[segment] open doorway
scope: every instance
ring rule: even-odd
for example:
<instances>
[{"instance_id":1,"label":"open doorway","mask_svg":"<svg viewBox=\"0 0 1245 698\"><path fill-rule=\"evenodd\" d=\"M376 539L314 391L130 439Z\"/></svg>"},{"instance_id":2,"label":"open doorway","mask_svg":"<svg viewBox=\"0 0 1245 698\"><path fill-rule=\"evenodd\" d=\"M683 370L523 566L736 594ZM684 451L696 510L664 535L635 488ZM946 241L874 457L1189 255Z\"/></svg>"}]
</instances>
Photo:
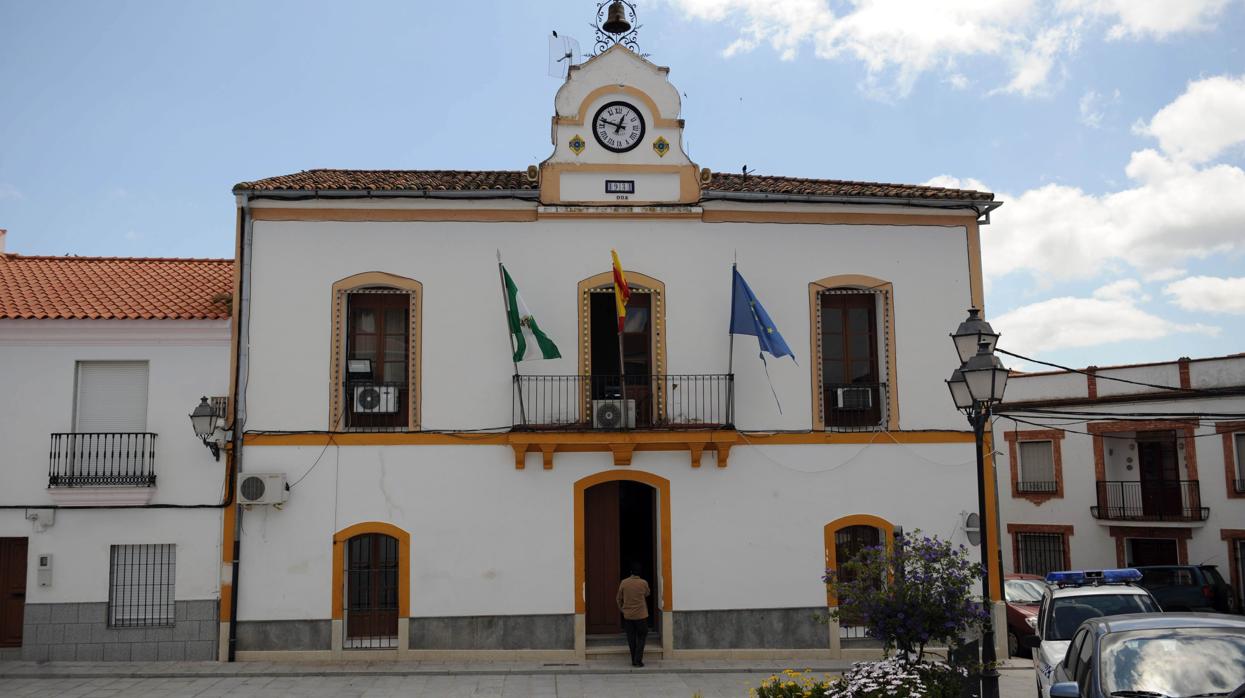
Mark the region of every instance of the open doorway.
<instances>
[{"instance_id":1,"label":"open doorway","mask_svg":"<svg viewBox=\"0 0 1245 698\"><path fill-rule=\"evenodd\" d=\"M653 425L654 363L653 340L652 295L633 287L621 338L621 345L625 375L626 422L628 426L644 427ZM620 345L615 300L612 288L594 289L589 295L590 335L591 398L596 406L596 401L623 399L623 381L620 377Z\"/></svg>"},{"instance_id":2,"label":"open doorway","mask_svg":"<svg viewBox=\"0 0 1245 698\"><path fill-rule=\"evenodd\" d=\"M1177 543L1176 539L1126 538L1127 548L1126 565L1131 566L1174 565L1181 564L1179 560Z\"/></svg>"},{"instance_id":3,"label":"open doorway","mask_svg":"<svg viewBox=\"0 0 1245 698\"><path fill-rule=\"evenodd\" d=\"M1141 500L1144 517L1157 519L1178 518L1182 515L1182 497L1176 435L1175 431L1138 432L1136 437L1138 453Z\"/></svg>"},{"instance_id":4,"label":"open doorway","mask_svg":"<svg viewBox=\"0 0 1245 698\"><path fill-rule=\"evenodd\" d=\"M657 491L644 483L627 480L616 480L598 484L585 490L584 510L586 634L592 636L623 636L622 617L615 601L619 582L628 575L631 564L640 566L642 577L649 583L651 591L648 602L650 632L659 630L659 615L657 611L658 579L661 572L657 563Z\"/></svg>"}]
</instances>

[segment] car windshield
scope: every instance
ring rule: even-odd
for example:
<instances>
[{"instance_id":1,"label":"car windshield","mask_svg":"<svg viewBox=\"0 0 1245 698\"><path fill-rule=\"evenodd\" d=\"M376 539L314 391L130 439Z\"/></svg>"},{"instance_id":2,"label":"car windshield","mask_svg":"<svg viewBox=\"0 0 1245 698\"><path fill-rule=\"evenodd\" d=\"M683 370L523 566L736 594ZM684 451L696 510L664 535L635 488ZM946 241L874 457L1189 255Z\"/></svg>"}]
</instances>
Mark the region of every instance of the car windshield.
<instances>
[{"instance_id":1,"label":"car windshield","mask_svg":"<svg viewBox=\"0 0 1245 698\"><path fill-rule=\"evenodd\" d=\"M1160 608L1148 594L1105 594L1072 596L1054 599L1052 606L1052 622L1047 625L1046 640L1070 640L1078 627L1086 620L1096 617L1135 613L1160 612Z\"/></svg>"},{"instance_id":2,"label":"car windshield","mask_svg":"<svg viewBox=\"0 0 1245 698\"><path fill-rule=\"evenodd\" d=\"M1006 601L1010 603L1031 604L1036 604L1041 602L1046 585L1036 580L1020 579L1014 579L1005 581L1005 593Z\"/></svg>"},{"instance_id":3,"label":"car windshield","mask_svg":"<svg viewBox=\"0 0 1245 698\"><path fill-rule=\"evenodd\" d=\"M1245 683L1245 628L1182 628L1109 633L1103 637L1100 650L1100 674L1105 696L1117 691L1143 691L1178 698L1203 695L1227 694Z\"/></svg>"}]
</instances>

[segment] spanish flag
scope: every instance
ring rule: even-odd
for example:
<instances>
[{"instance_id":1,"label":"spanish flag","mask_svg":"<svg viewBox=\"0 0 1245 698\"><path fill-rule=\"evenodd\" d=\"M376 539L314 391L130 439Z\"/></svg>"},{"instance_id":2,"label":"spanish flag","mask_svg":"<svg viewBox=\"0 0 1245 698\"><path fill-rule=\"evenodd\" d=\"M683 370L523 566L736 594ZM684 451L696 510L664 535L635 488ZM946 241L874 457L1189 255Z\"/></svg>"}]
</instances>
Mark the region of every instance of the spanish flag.
<instances>
[{"instance_id":1,"label":"spanish flag","mask_svg":"<svg viewBox=\"0 0 1245 698\"><path fill-rule=\"evenodd\" d=\"M626 315L626 308L630 295L630 291L625 278L620 260L615 250L611 250L613 265L613 282L619 333L623 332Z\"/></svg>"}]
</instances>

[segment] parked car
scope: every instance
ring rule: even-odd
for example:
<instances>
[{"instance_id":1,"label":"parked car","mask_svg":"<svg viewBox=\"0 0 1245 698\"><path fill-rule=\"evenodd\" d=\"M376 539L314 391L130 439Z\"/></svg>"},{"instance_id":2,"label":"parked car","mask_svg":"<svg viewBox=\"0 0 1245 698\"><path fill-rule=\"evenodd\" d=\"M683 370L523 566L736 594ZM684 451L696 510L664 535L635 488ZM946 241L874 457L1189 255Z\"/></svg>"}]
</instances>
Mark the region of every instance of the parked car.
<instances>
[{"instance_id":1,"label":"parked car","mask_svg":"<svg viewBox=\"0 0 1245 698\"><path fill-rule=\"evenodd\" d=\"M1216 614L1192 613L1160 613L1091 618L1078 627L1063 660L1055 667L1050 698L1088 698L1131 697L1176 698L1196 696L1230 696L1245 691L1245 619Z\"/></svg>"},{"instance_id":2,"label":"parked car","mask_svg":"<svg viewBox=\"0 0 1245 698\"><path fill-rule=\"evenodd\" d=\"M1173 612L1202 611L1206 612L1239 613L1234 591L1230 584L1225 581L1214 565L1169 565L1165 566L1144 566L1136 568L1142 573L1140 585L1148 589L1164 611Z\"/></svg>"},{"instance_id":3,"label":"parked car","mask_svg":"<svg viewBox=\"0 0 1245 698\"><path fill-rule=\"evenodd\" d=\"M1008 651L1010 656L1031 657L1031 651L1019 643L1021 638L1035 634L1036 618L1046 587L1043 577L1027 574L1009 574L1004 576L1004 594L1006 605Z\"/></svg>"},{"instance_id":4,"label":"parked car","mask_svg":"<svg viewBox=\"0 0 1245 698\"><path fill-rule=\"evenodd\" d=\"M1048 585L1038 612L1036 634L1022 638L1021 645L1038 651L1032 652L1039 696L1048 696L1055 666L1063 660L1069 644L1078 627L1089 618L1126 614L1160 612L1161 608L1147 590L1135 584L1142 576L1136 569L1120 569L1051 572L1046 579Z\"/></svg>"}]
</instances>

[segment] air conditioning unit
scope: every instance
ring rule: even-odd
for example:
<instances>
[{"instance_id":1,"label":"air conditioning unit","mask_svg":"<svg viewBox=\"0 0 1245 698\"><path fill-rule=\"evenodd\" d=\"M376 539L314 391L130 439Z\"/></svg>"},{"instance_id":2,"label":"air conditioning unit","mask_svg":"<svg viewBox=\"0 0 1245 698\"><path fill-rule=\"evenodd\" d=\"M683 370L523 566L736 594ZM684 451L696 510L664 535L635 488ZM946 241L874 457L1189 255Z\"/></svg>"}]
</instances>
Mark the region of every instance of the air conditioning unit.
<instances>
[{"instance_id":1,"label":"air conditioning unit","mask_svg":"<svg viewBox=\"0 0 1245 698\"><path fill-rule=\"evenodd\" d=\"M865 387L836 388L837 409L856 410L872 409L873 405L873 389Z\"/></svg>"},{"instance_id":2,"label":"air conditioning unit","mask_svg":"<svg viewBox=\"0 0 1245 698\"><path fill-rule=\"evenodd\" d=\"M287 501L288 494L286 477L284 473L241 473L239 477L238 490L238 503L245 505L281 504Z\"/></svg>"},{"instance_id":3,"label":"air conditioning unit","mask_svg":"<svg viewBox=\"0 0 1245 698\"><path fill-rule=\"evenodd\" d=\"M625 428L635 428L635 401L630 399L626 400L617 399L592 400L593 427L597 429L624 429L624 401L625 403Z\"/></svg>"},{"instance_id":4,"label":"air conditioning unit","mask_svg":"<svg viewBox=\"0 0 1245 698\"><path fill-rule=\"evenodd\" d=\"M398 409L398 386L359 385L354 387L354 413L395 413Z\"/></svg>"}]
</instances>

